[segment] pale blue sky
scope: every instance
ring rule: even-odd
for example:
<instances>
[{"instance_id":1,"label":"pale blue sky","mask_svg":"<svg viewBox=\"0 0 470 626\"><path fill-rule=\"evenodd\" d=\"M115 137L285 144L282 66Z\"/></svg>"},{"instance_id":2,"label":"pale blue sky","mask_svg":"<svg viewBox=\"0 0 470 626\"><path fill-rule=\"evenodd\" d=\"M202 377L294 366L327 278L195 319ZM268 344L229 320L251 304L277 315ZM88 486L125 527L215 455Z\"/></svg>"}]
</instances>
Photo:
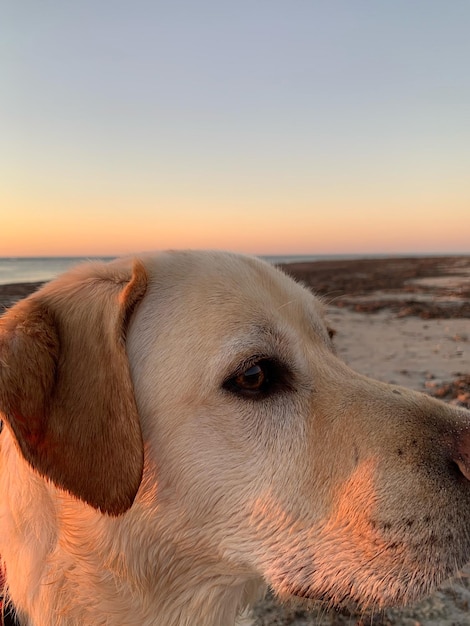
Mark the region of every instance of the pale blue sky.
<instances>
[{"instance_id":1,"label":"pale blue sky","mask_svg":"<svg viewBox=\"0 0 470 626\"><path fill-rule=\"evenodd\" d=\"M4 249L18 236L13 250L64 252L73 243L78 252L123 252L151 246L149 233L165 245L228 247L263 252L332 252L397 250L470 251L470 3L466 0L327 1L301 0L158 2L14 0L3 6L0 27L0 70L2 75L0 168L5 182L2 203L8 241L0 241ZM86 234L94 220L107 231L105 243ZM347 237L360 223L365 230L362 243ZM419 224L429 218L437 230L419 233ZM416 234L415 240L410 235L410 215ZM116 231L107 219L116 216ZM459 232L451 233L449 219Z\"/></svg>"}]
</instances>

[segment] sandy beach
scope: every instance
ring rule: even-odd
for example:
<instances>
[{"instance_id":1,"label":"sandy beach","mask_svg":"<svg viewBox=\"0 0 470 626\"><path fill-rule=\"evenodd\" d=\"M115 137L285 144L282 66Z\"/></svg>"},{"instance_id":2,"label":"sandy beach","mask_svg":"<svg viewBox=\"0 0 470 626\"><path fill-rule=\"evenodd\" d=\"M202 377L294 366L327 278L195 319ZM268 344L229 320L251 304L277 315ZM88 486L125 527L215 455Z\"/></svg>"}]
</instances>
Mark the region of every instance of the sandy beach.
<instances>
[{"instance_id":1,"label":"sandy beach","mask_svg":"<svg viewBox=\"0 0 470 626\"><path fill-rule=\"evenodd\" d=\"M336 262L312 264L310 268L301 264L284 268L322 296L328 305L330 323L336 332L335 342L338 353L353 369L377 379L423 391L470 409L470 257L440 257L424 259L392 259Z\"/></svg>"},{"instance_id":2,"label":"sandy beach","mask_svg":"<svg viewBox=\"0 0 470 626\"><path fill-rule=\"evenodd\" d=\"M283 267L286 271L321 295L328 305L329 320L335 332L335 343L339 355L357 371L378 379L412 388L470 409L470 257L436 257L432 258L412 258L370 259L351 261L327 261L293 264ZM326 626L342 625L461 626L470 624L470 567L463 571L460 578L446 584L432 596L415 606L404 609L391 609L371 615L354 615L320 610L308 612L297 606L280 607L269 597L257 606L256 626L292 625L299 626L309 625ZM39 286L30 284L0 286L0 311Z\"/></svg>"}]
</instances>

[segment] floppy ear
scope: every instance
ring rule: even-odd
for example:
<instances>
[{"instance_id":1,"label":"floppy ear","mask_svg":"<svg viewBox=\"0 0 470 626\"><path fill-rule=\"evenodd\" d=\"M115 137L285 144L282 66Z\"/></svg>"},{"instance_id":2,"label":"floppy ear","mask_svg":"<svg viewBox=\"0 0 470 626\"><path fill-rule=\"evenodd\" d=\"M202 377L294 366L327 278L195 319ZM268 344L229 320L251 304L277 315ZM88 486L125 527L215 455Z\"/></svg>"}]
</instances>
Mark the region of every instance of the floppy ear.
<instances>
[{"instance_id":1,"label":"floppy ear","mask_svg":"<svg viewBox=\"0 0 470 626\"><path fill-rule=\"evenodd\" d=\"M145 293L147 281L145 267L137 260L132 269L108 264L90 264L66 274L10 309L0 320L0 415L10 427L22 453L33 468L56 484L97 509L112 514L122 513L131 506L140 484L143 468L143 443L125 346L125 335L131 313Z\"/></svg>"}]
</instances>

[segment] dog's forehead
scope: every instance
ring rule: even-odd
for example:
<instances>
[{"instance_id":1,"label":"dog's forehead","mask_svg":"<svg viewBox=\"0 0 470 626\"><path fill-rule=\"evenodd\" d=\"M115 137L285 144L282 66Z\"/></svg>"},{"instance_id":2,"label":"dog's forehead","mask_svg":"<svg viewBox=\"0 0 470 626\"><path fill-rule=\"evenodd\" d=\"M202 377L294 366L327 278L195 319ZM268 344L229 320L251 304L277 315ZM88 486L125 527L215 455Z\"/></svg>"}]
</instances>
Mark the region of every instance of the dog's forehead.
<instances>
[{"instance_id":1,"label":"dog's forehead","mask_svg":"<svg viewBox=\"0 0 470 626\"><path fill-rule=\"evenodd\" d=\"M267 308L271 310L285 309L292 313L296 311L303 315L323 315L323 304L313 294L277 268L257 258L233 253L206 251L179 251L161 255L148 261L152 285L156 290L167 293L172 292L177 293L179 298L193 304L211 307L219 305L223 308L230 308L236 306ZM243 318L243 310L239 308L239 313Z\"/></svg>"},{"instance_id":2,"label":"dog's forehead","mask_svg":"<svg viewBox=\"0 0 470 626\"><path fill-rule=\"evenodd\" d=\"M213 335L256 328L294 327L311 335L312 331L326 337L326 330L323 318L324 307L322 302L306 289L275 267L257 258L230 253L197 251L162 254L148 261L150 283L148 296L151 308L155 307L172 326L196 331L200 325L203 330L210 328Z\"/></svg>"}]
</instances>

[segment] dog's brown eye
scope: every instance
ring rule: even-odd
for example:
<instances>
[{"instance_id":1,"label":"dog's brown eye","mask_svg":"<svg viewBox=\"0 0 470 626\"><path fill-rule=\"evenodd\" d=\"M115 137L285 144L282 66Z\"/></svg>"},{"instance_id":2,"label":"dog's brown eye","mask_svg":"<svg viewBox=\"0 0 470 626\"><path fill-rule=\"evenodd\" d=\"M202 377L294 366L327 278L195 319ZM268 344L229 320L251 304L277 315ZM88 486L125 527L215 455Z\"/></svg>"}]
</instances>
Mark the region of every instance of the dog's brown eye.
<instances>
[{"instance_id":1,"label":"dog's brown eye","mask_svg":"<svg viewBox=\"0 0 470 626\"><path fill-rule=\"evenodd\" d=\"M244 367L242 366L234 376L225 381L223 387L227 390L238 395L254 398L257 397L265 397L276 390L283 383L284 379L283 370L278 363L270 359L260 359Z\"/></svg>"},{"instance_id":2,"label":"dog's brown eye","mask_svg":"<svg viewBox=\"0 0 470 626\"><path fill-rule=\"evenodd\" d=\"M256 364L235 377L234 382L239 388L251 391L259 391L267 380L266 372L262 368L260 364Z\"/></svg>"}]
</instances>

